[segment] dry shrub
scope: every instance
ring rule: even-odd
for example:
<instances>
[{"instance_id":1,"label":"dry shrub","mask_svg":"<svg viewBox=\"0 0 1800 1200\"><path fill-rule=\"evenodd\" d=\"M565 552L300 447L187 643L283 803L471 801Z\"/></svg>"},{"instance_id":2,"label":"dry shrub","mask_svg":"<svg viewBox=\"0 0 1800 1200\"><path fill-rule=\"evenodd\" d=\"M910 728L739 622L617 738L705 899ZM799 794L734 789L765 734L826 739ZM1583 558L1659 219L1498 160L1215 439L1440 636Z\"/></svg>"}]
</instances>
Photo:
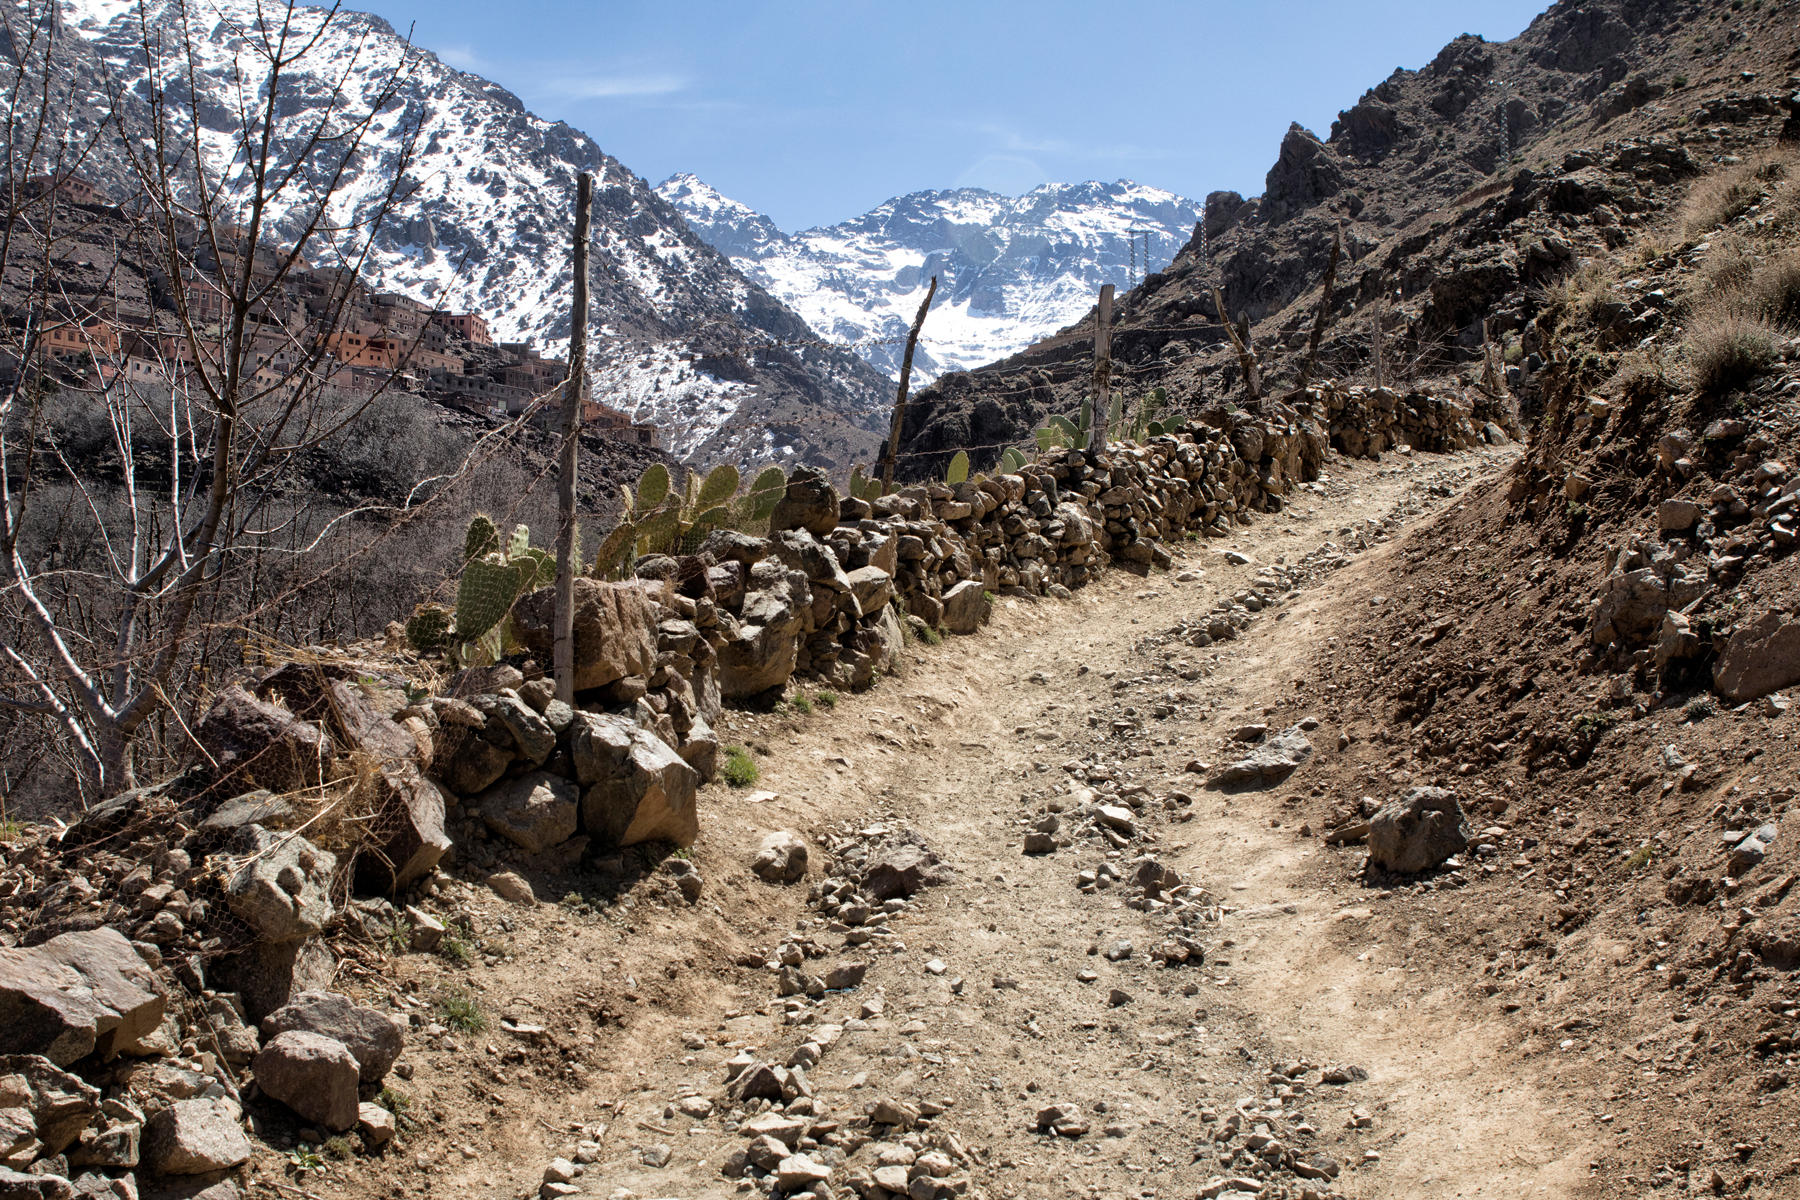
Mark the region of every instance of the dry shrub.
<instances>
[{"instance_id":1,"label":"dry shrub","mask_svg":"<svg viewBox=\"0 0 1800 1200\"><path fill-rule=\"evenodd\" d=\"M1607 390L1629 403L1652 402L1666 396L1675 390L1665 355L1658 349L1647 348L1634 350L1620 357L1617 369L1609 382Z\"/></svg>"},{"instance_id":2,"label":"dry shrub","mask_svg":"<svg viewBox=\"0 0 1800 1200\"><path fill-rule=\"evenodd\" d=\"M1707 258L1703 275L1708 292L1713 296L1739 293L1749 287L1756 269L1757 261L1748 244L1742 238L1728 235L1717 240Z\"/></svg>"},{"instance_id":3,"label":"dry shrub","mask_svg":"<svg viewBox=\"0 0 1800 1200\"><path fill-rule=\"evenodd\" d=\"M1757 312L1763 319L1777 326L1800 329L1800 250L1792 250L1764 264L1755 273L1750 289L1751 298Z\"/></svg>"},{"instance_id":4,"label":"dry shrub","mask_svg":"<svg viewBox=\"0 0 1800 1200\"><path fill-rule=\"evenodd\" d=\"M1681 211L1682 228L1689 239L1698 239L1738 218L1763 199L1767 191L1765 182L1758 178L1756 164L1746 163L1703 177L1691 185Z\"/></svg>"},{"instance_id":5,"label":"dry shrub","mask_svg":"<svg viewBox=\"0 0 1800 1200\"><path fill-rule=\"evenodd\" d=\"M1702 393L1718 395L1742 386L1771 368L1777 360L1779 335L1773 327L1746 306L1721 303L1711 305L1695 316L1689 325L1685 340L1688 362L1695 388Z\"/></svg>"},{"instance_id":6,"label":"dry shrub","mask_svg":"<svg viewBox=\"0 0 1800 1200\"><path fill-rule=\"evenodd\" d=\"M1591 322L1598 309L1616 299L1610 264L1600 259L1584 259L1577 268L1544 287L1541 293L1541 305L1557 318L1553 323L1560 324L1564 321Z\"/></svg>"}]
</instances>

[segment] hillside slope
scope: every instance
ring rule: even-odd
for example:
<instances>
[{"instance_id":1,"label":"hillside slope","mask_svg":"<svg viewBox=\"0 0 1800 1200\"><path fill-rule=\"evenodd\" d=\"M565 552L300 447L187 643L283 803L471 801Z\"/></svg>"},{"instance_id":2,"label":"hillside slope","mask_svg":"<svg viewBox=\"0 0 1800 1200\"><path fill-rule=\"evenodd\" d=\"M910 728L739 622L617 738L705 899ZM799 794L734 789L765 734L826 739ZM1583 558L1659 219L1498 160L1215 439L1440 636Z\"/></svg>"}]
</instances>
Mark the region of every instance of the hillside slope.
<instances>
[{"instance_id":1,"label":"hillside slope","mask_svg":"<svg viewBox=\"0 0 1800 1200\"><path fill-rule=\"evenodd\" d=\"M1333 237L1341 228L1345 251L1320 356L1320 375L1370 378L1375 318L1383 319L1389 382L1454 378L1479 361L1482 321L1496 342L1512 344L1537 310L1537 292L1590 255L1617 247L1680 195L1680 185L1740 146L1758 144L1794 122L1800 4L1731 5L1724 0L1596 0L1555 4L1514 41L1496 44L1465 35L1418 71L1398 70L1341 114L1326 138L1296 126L1285 136L1260 198L1217 192L1207 198L1203 230L1160 272L1122 300L1114 334L1115 383L1131 403L1161 385L1179 406L1242 395L1238 363L1218 322L1210 288L1219 283L1233 316L1246 315L1273 389L1289 386L1313 321ZM988 445L1022 437L1049 411L1071 411L1090 386L1092 314L1059 337L975 372L949 375L916 399L904 436L924 471L961 445ZM1528 379L1517 379L1528 407L1533 401Z\"/></svg>"},{"instance_id":2,"label":"hillside slope","mask_svg":"<svg viewBox=\"0 0 1800 1200\"><path fill-rule=\"evenodd\" d=\"M1046 184L1016 198L974 188L919 192L895 198L852 220L787 236L762 214L722 195L692 175L677 175L657 187L703 238L727 255L746 275L799 312L817 331L844 343L866 343L859 352L877 368L897 377L905 337L934 274L940 285L914 363L914 380L927 381L948 370L968 369L1012 354L1082 315L1106 282L1123 290L1155 268L1165 267L1191 235L1201 212L1195 201L1128 181Z\"/></svg>"},{"instance_id":3,"label":"hillside slope","mask_svg":"<svg viewBox=\"0 0 1800 1200\"><path fill-rule=\"evenodd\" d=\"M392 71L403 72L398 98L376 120L378 152L355 163L340 187L340 210L365 214L379 204L404 130L417 124L418 150L394 218L385 225L364 271L375 285L455 310L482 313L500 341L527 340L553 351L567 338L571 268L569 233L576 174L591 170L597 177L592 259L598 392L638 420L659 425L677 456L698 459L813 461L833 465L867 457L888 386L854 355L816 346L804 321L753 283L687 229L680 216L643 181L578 130L534 116L507 90L410 46L377 16L297 9L297 34L324 32L315 48L285 73L293 105L282 114L284 130L299 129L341 86L350 96L373 97ZM151 41L178 46L183 11L196 35L201 140L216 154L228 154L232 140L235 70L257 75L258 6L251 0L151 0L141 7ZM145 33L138 5L104 0L59 0L70 70L99 113L107 109L108 80L136 81L126 112L141 128ZM114 154L90 164L100 183L121 195L131 190ZM296 197L288 196L273 211L275 236L290 232Z\"/></svg>"}]
</instances>

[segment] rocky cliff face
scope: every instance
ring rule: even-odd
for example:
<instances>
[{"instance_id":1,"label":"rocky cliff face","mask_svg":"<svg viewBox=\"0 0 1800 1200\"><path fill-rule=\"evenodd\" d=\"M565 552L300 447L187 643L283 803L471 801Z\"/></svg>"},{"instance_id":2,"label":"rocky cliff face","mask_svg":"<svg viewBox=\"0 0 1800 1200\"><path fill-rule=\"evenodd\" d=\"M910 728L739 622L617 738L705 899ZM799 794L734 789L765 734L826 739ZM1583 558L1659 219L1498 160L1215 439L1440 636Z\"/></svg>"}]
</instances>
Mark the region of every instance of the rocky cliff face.
<instances>
[{"instance_id":1,"label":"rocky cliff face","mask_svg":"<svg viewBox=\"0 0 1800 1200\"><path fill-rule=\"evenodd\" d=\"M1422 69L1397 71L1340 114L1325 137L1295 125L1284 137L1260 198L1217 192L1206 199L1202 228L1173 261L1123 300L1114 334L1115 377L1130 406L1158 385L1181 407L1242 393L1238 363L1218 322L1210 288L1220 285L1233 316L1247 316L1266 375L1277 389L1290 383L1311 328L1332 240L1341 230L1345 252L1320 357L1321 374L1369 376L1376 301L1387 304L1385 346L1391 373L1408 378L1455 378L1479 359L1482 321L1496 341L1523 338L1544 285L1653 222L1686 182L1732 149L1733 137L1774 133L1793 110L1796 4L1733 11L1688 1L1556 3L1511 43L1459 37ZM905 434L916 463L957 445L1021 437L1048 412L1072 410L1089 385L1092 342L1064 336L972 373L947 375L916 400Z\"/></svg>"},{"instance_id":2,"label":"rocky cliff face","mask_svg":"<svg viewBox=\"0 0 1800 1200\"><path fill-rule=\"evenodd\" d=\"M842 343L862 343L862 355L877 368L897 376L907 332L934 274L940 285L914 363L915 379L929 380L946 371L968 369L1009 355L1081 317L1106 282L1123 290L1151 269L1164 267L1191 235L1201 210L1196 201L1127 181L1047 184L1015 198L970 188L910 193L837 225L785 235L767 217L717 192L693 175L678 175L658 186L658 192L681 212L691 227L757 283L801 314L816 330Z\"/></svg>"},{"instance_id":3,"label":"rocky cliff face","mask_svg":"<svg viewBox=\"0 0 1800 1200\"><path fill-rule=\"evenodd\" d=\"M299 9L298 33L325 32L311 52L286 72L285 132L303 128L340 85L350 97L372 98L391 71L405 73L398 97L376 119L378 152L352 165L338 193L345 211L366 213L380 203L401 129L418 124L418 153L395 218L384 227L364 270L376 287L487 317L498 340L524 340L555 350L568 336L571 254L568 237L576 175L590 170L597 178L592 261L599 395L637 418L663 427L668 445L682 458L841 463L868 456L888 387L852 354L811 346L807 324L690 232L678 214L643 181L577 129L538 118L507 90L411 47L377 16ZM109 79L126 85L129 118L142 120L137 85L145 69L140 10L152 40L176 46L183 7L170 0L128 5L107 0L60 0L68 70L99 111L105 109ZM253 0L199 0L184 7L196 37L201 138L221 151L232 143L235 69L260 70L251 50L261 19ZM279 198L272 226L277 237L296 232L297 197ZM100 182L128 191L115 154L92 163Z\"/></svg>"}]
</instances>

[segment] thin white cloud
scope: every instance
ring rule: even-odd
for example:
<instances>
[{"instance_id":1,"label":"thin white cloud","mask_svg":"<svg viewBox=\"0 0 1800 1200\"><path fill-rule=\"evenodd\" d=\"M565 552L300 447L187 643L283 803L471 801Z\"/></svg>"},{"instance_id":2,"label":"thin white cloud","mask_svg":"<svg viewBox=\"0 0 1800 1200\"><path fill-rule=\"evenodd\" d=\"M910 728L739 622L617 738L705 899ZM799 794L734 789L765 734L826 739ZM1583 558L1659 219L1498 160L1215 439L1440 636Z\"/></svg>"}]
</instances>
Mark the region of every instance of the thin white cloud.
<instances>
[{"instance_id":1,"label":"thin white cloud","mask_svg":"<svg viewBox=\"0 0 1800 1200\"><path fill-rule=\"evenodd\" d=\"M564 97L582 99L634 98L664 96L684 91L689 85L689 80L683 76L672 74L641 74L637 75L607 75L560 79L549 82L547 90Z\"/></svg>"},{"instance_id":2,"label":"thin white cloud","mask_svg":"<svg viewBox=\"0 0 1800 1200\"><path fill-rule=\"evenodd\" d=\"M469 45L459 45L440 46L435 52L440 61L455 68L465 71L478 72L484 69L484 62Z\"/></svg>"}]
</instances>

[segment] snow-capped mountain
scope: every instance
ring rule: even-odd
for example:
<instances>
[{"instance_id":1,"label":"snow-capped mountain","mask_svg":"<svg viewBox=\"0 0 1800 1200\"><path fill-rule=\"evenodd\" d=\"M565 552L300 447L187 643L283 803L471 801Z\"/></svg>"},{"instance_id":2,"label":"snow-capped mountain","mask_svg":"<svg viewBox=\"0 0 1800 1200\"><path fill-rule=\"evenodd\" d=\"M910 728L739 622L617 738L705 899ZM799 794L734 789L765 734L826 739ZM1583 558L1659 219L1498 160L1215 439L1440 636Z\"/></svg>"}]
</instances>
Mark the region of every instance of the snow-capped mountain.
<instances>
[{"instance_id":1,"label":"snow-capped mountain","mask_svg":"<svg viewBox=\"0 0 1800 1200\"><path fill-rule=\"evenodd\" d=\"M924 191L897 198L842 224L786 235L769 218L721 194L693 175L682 173L658 185L657 192L681 212L695 232L728 256L747 276L798 312L816 331L841 343L888 342L860 350L868 361L890 375L897 374L905 336L933 274L940 285L915 358L915 375L925 378L998 360L1074 322L1091 307L1101 284L1128 285L1133 266L1132 233L1137 231L1136 278L1167 265L1191 236L1202 206L1179 195L1125 181L1043 185L1017 198L978 189Z\"/></svg>"},{"instance_id":2,"label":"snow-capped mountain","mask_svg":"<svg viewBox=\"0 0 1800 1200\"><path fill-rule=\"evenodd\" d=\"M403 128L418 124L417 156L407 173L411 188L382 232L363 272L376 287L485 316L499 341L530 341L553 353L567 345L571 275L570 234L576 175L585 169L596 174L592 263L597 396L665 430L665 444L680 456L701 460L846 462L867 459L887 421L888 383L855 356L835 349L759 347L814 338L804 322L699 238L647 184L574 127L540 119L507 90L411 46L378 16L302 8L286 44L298 46L325 28L314 48L284 72L281 134L289 135L315 121L336 90L370 106L394 70L403 72L397 97L376 115L373 151L351 166L333 209L343 214L370 212L380 201ZM238 0L142 0L152 45L179 47L183 17L197 36L200 142L221 168L230 161L241 77L261 79L266 69L257 51L263 10L277 35L285 6ZM127 83L128 118L143 120L144 43L139 4L125 0L56 0L76 90L104 108L107 77ZM273 237L293 233L297 188L273 208ZM103 156L91 164L102 184L124 182L116 162L109 182Z\"/></svg>"}]
</instances>

